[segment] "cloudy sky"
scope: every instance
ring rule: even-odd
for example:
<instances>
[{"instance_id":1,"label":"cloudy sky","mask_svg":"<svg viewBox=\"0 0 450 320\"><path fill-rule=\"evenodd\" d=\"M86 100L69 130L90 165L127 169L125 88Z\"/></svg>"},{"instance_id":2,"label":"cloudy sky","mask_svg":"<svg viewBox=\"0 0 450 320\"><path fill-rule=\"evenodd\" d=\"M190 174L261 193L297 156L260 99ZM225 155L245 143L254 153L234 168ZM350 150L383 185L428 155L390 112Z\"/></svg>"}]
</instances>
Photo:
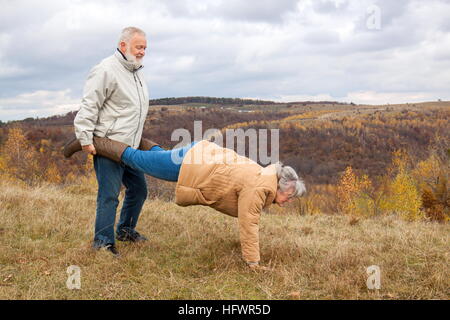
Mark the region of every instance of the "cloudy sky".
<instances>
[{"instance_id":1,"label":"cloudy sky","mask_svg":"<svg viewBox=\"0 0 450 320\"><path fill-rule=\"evenodd\" d=\"M101 60L114 52L121 29L127 26L137 26L145 30L149 41L144 70L152 98L190 96L212 96L268 99L278 101L319 100L332 100L372 104L397 103L438 100L450 100L450 0L225 0L135 0L95 1L73 0L0 0L0 121L59 114L78 109L84 83L90 69Z\"/></svg>"}]
</instances>

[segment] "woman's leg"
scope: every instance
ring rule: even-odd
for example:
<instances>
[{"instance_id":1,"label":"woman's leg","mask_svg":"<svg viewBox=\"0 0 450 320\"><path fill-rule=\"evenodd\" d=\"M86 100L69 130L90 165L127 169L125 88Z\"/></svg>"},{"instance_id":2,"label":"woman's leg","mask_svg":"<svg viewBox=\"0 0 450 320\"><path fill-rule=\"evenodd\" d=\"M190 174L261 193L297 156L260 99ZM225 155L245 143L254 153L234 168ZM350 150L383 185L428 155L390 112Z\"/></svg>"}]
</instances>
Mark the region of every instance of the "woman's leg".
<instances>
[{"instance_id":1,"label":"woman's leg","mask_svg":"<svg viewBox=\"0 0 450 320\"><path fill-rule=\"evenodd\" d=\"M135 169L142 171L147 174L156 178L169 181L177 181L181 165L182 160L186 154L197 142L194 142L181 148L170 150L165 150L157 146L148 151L142 151L128 147L122 154L122 162L127 165Z\"/></svg>"}]
</instances>

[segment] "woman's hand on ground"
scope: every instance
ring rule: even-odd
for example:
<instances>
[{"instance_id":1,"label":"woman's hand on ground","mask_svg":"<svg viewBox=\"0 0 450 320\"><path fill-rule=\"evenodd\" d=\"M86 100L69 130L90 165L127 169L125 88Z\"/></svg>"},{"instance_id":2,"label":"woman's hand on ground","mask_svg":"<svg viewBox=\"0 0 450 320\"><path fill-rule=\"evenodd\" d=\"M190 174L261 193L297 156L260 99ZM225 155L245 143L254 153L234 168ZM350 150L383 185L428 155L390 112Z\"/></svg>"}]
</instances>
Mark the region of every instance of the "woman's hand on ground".
<instances>
[{"instance_id":1,"label":"woman's hand on ground","mask_svg":"<svg viewBox=\"0 0 450 320\"><path fill-rule=\"evenodd\" d=\"M248 265L251 270L256 272L261 271L272 271L274 270L268 267L262 266L258 264L251 264L249 265Z\"/></svg>"}]
</instances>

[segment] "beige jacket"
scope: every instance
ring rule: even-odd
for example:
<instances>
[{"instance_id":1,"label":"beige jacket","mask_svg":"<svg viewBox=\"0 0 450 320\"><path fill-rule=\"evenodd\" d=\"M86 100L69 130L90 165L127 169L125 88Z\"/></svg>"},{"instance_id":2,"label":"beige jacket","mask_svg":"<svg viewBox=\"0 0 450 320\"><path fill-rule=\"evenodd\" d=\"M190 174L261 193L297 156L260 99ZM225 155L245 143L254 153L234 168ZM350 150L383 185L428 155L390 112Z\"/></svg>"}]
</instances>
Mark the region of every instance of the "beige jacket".
<instances>
[{"instance_id":1,"label":"beige jacket","mask_svg":"<svg viewBox=\"0 0 450 320\"><path fill-rule=\"evenodd\" d=\"M248 158L240 156L231 149L223 148L214 143L203 140L190 149L183 160L175 192L176 202L179 206L200 205L209 206L221 212L238 218L241 245L243 257L246 262L259 262L260 258L259 241L259 220L262 209L268 207L275 199L277 188L277 180L275 166L271 165L264 168Z\"/></svg>"},{"instance_id":2,"label":"beige jacket","mask_svg":"<svg viewBox=\"0 0 450 320\"><path fill-rule=\"evenodd\" d=\"M76 135L82 145L92 144L93 135L100 137L106 137L129 145L138 149L144 124L147 115L149 104L148 90L141 69L135 69L133 64L125 59L120 52L116 50L115 54L103 60L91 70L85 85L80 109L75 118L74 123Z\"/></svg>"}]
</instances>

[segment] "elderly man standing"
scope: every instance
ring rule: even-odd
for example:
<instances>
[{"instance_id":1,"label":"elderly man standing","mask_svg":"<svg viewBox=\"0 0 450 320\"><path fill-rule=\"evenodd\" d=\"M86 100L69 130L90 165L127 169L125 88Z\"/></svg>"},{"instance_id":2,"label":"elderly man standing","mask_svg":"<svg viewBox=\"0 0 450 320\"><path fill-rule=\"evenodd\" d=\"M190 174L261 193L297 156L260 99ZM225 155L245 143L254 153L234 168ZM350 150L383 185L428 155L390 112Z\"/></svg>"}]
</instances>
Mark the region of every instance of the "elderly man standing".
<instances>
[{"instance_id":1,"label":"elderly man standing","mask_svg":"<svg viewBox=\"0 0 450 320\"><path fill-rule=\"evenodd\" d=\"M98 190L95 229L95 233L93 247L97 249L104 247L117 257L118 253L115 244L114 227L119 194L122 182L127 189L116 232L117 240L134 242L147 240L144 236L140 235L135 229L140 213L147 196L146 180L143 173L126 166L97 155L93 142L93 136L106 137L127 144L136 148L142 147L141 138L149 104L149 95L142 71L142 62L147 46L145 32L132 26L122 30L116 53L103 60L91 70L85 85L83 97L80 109L74 121L75 134L85 152L94 155L94 166L98 183ZM147 145L147 151L152 145Z\"/></svg>"}]
</instances>

